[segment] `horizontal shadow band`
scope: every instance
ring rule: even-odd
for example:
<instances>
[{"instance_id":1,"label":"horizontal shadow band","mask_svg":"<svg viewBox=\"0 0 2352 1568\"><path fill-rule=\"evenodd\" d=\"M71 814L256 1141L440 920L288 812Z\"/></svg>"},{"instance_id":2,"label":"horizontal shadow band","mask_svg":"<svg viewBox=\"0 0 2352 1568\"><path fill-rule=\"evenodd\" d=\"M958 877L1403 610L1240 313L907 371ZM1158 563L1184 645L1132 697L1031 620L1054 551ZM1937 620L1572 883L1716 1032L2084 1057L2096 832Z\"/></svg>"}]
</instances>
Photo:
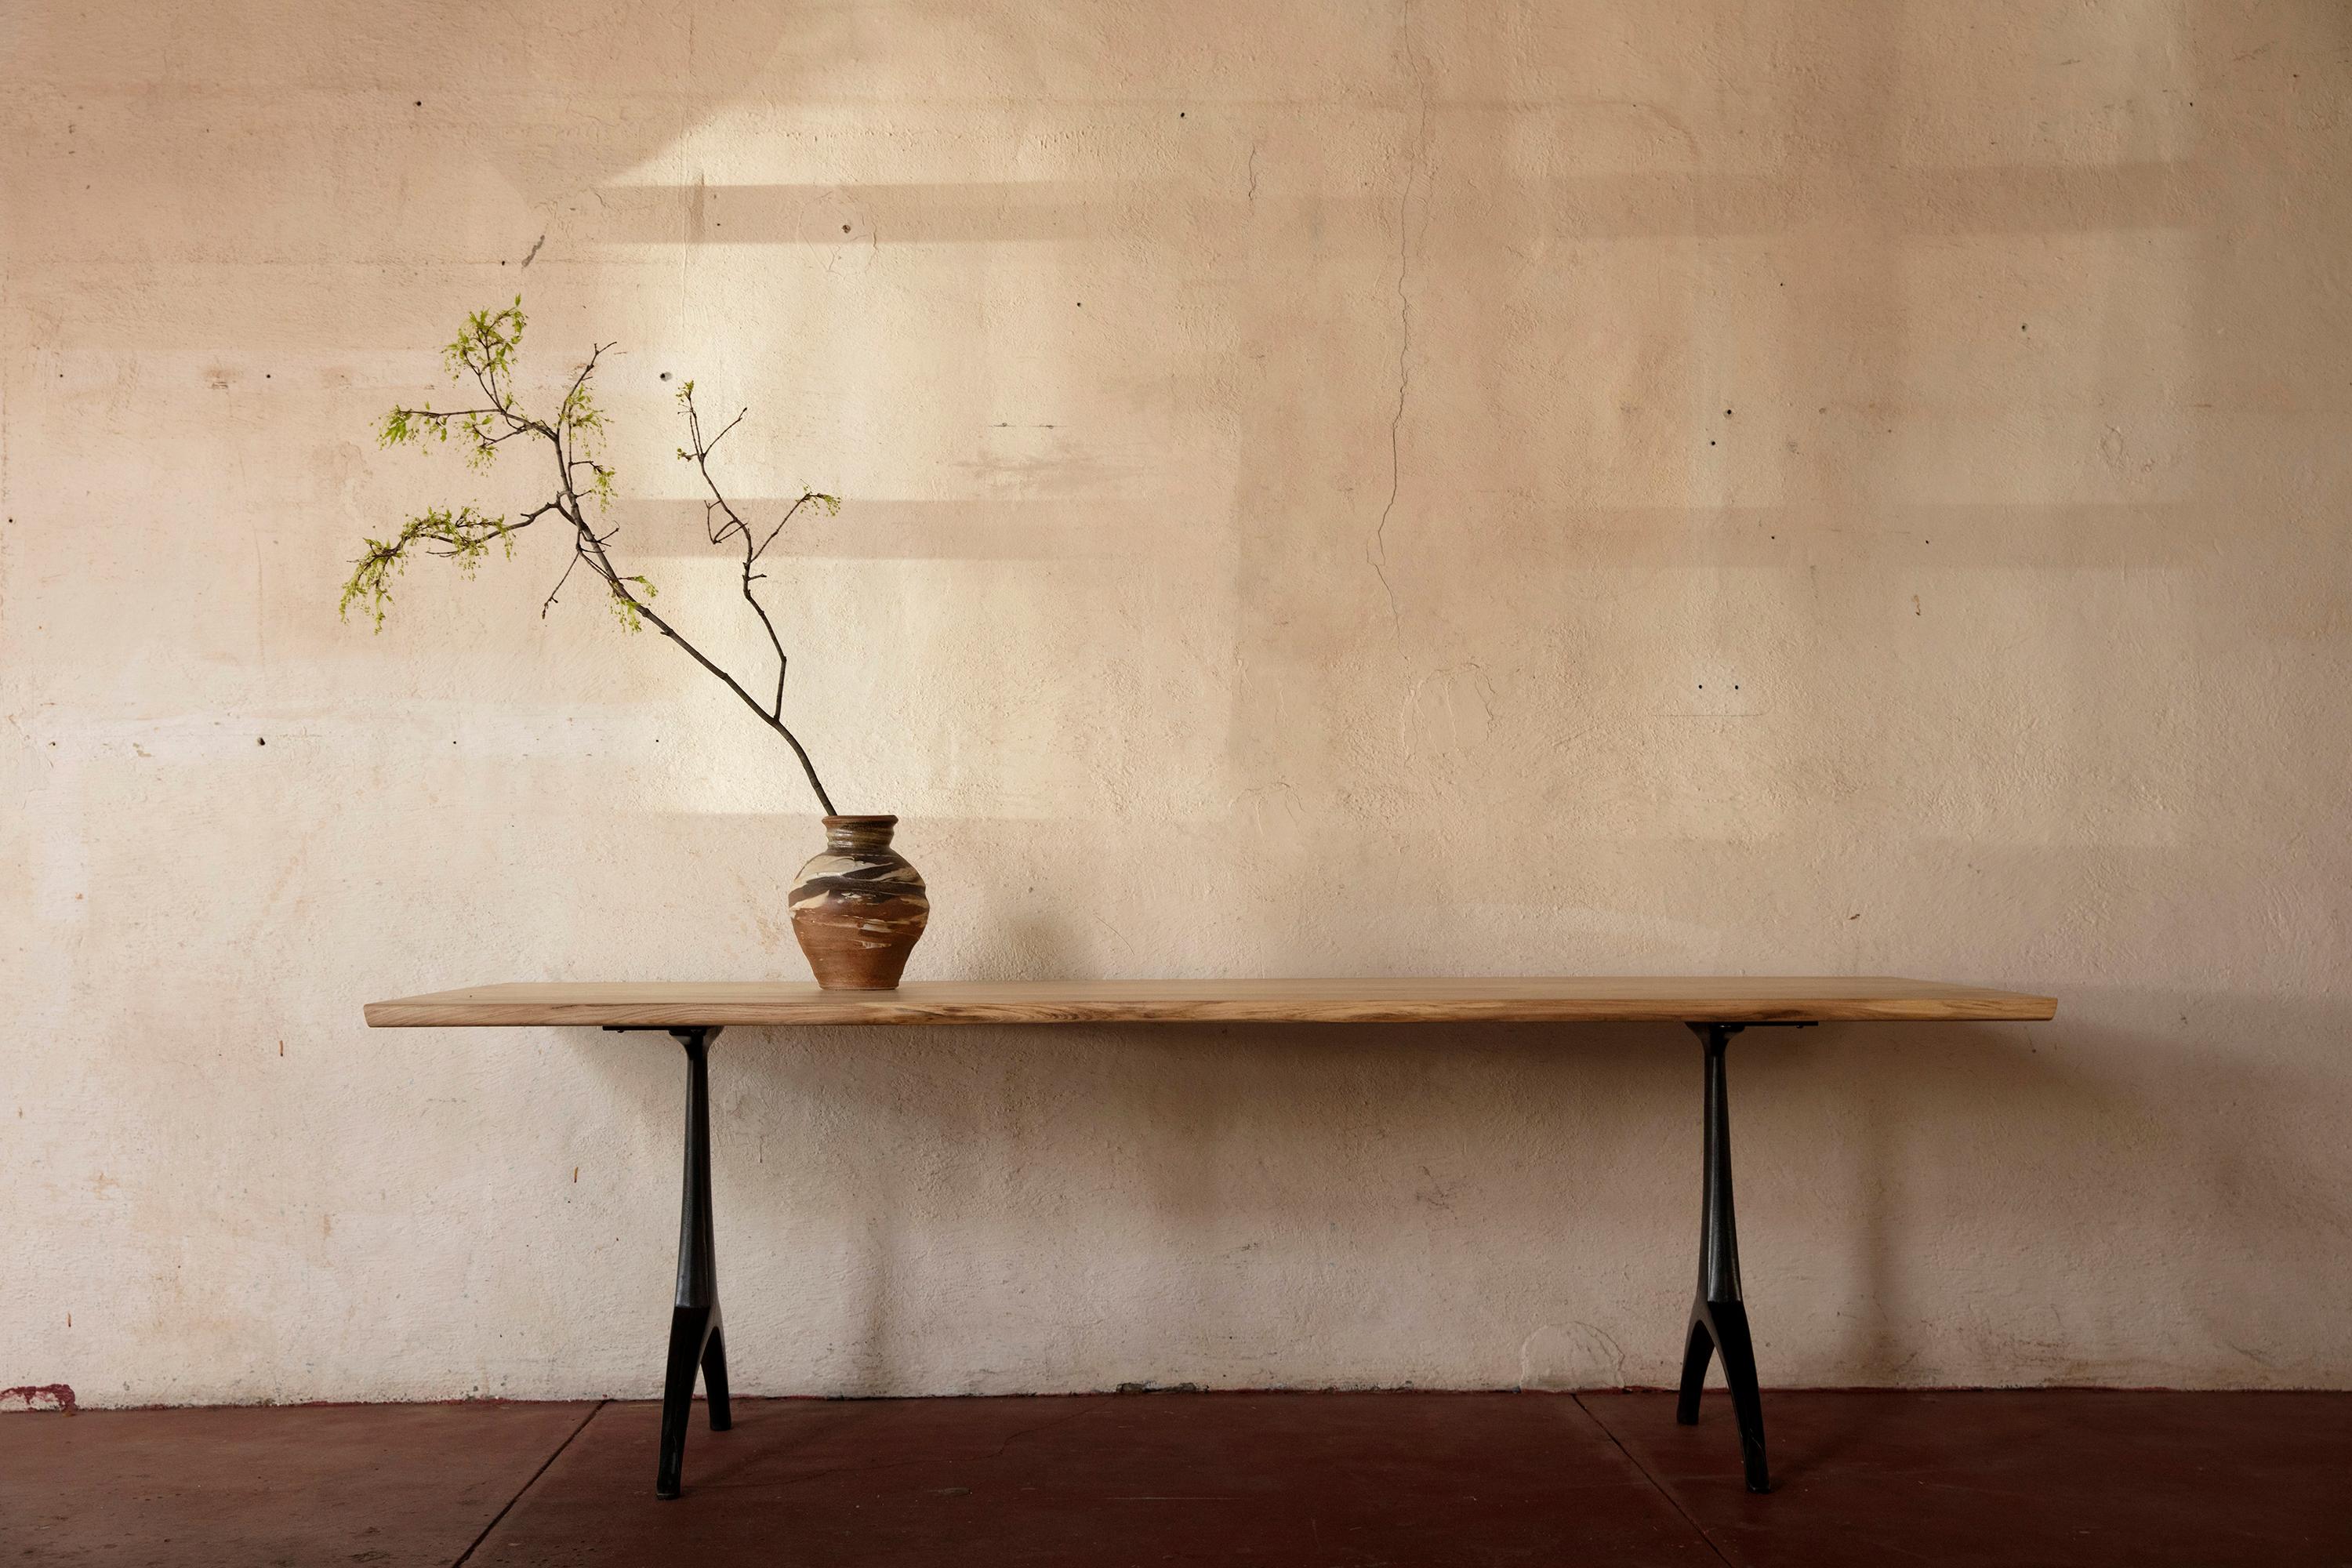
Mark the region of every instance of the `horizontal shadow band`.
<instances>
[{"instance_id":1,"label":"horizontal shadow band","mask_svg":"<svg viewBox=\"0 0 2352 1568\"><path fill-rule=\"evenodd\" d=\"M838 184L782 184L600 186L596 216L581 238L613 243L834 245L1008 243L1094 239L1184 242L1231 235L1254 246L1294 237L1327 252L1335 247L1391 257L1398 213L1395 195L1384 190L1333 195L1265 189L1273 175L1262 173L1256 194L1238 176L1223 187L1174 179ZM1531 178L1499 168L1476 172L1477 204L1430 237L1436 244L1546 237L1632 237L1782 233L1836 220L1843 229L1887 234L2087 232L2194 226L2203 175L2185 162L2102 164L1839 167L1833 182L1696 171L1640 172Z\"/></svg>"}]
</instances>

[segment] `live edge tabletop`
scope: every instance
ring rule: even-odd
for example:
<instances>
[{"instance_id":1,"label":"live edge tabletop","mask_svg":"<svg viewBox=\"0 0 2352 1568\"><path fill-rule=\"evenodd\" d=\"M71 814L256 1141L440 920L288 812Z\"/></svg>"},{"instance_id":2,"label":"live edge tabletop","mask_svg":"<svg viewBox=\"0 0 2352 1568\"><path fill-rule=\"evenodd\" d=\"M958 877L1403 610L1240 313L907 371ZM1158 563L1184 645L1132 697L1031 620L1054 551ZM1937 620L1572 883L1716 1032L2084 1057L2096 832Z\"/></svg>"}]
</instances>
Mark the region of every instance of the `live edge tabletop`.
<instances>
[{"instance_id":1,"label":"live edge tabletop","mask_svg":"<svg viewBox=\"0 0 2352 1568\"><path fill-rule=\"evenodd\" d=\"M1669 1023L1687 1025L1704 1044L1701 1244L1696 1289L1687 1319L1675 1415L1685 1425L1696 1421L1706 1371L1718 1354L1734 1409L1748 1490L1770 1490L1758 1373L1739 1277L1731 1174L1726 1057L1730 1037L1748 1029L1844 1023L2034 1021L2054 1017L2053 998L1898 977L1566 977L961 982L911 984L888 992L825 992L808 983L551 983L495 984L367 1004L366 1022L377 1027L575 1026L670 1033L687 1052L685 1173L677 1280L667 1361L656 1491L663 1499L680 1496L686 1436L698 1371L713 1431L731 1426L726 1339L718 1299L711 1193L708 1046L728 1026L1147 1024L1155 1023Z\"/></svg>"},{"instance_id":2,"label":"live edge tabletop","mask_svg":"<svg viewBox=\"0 0 2352 1568\"><path fill-rule=\"evenodd\" d=\"M908 984L888 992L824 992L811 983L531 983L487 985L368 1004L364 1015L372 1026L606 1026L660 1029L730 1026L1247 1022L1280 1023L1522 1022L1818 1023L1874 1021L2047 1020L2055 1015L2053 998L1935 982L1887 977L1517 977L1332 979L941 982Z\"/></svg>"}]
</instances>

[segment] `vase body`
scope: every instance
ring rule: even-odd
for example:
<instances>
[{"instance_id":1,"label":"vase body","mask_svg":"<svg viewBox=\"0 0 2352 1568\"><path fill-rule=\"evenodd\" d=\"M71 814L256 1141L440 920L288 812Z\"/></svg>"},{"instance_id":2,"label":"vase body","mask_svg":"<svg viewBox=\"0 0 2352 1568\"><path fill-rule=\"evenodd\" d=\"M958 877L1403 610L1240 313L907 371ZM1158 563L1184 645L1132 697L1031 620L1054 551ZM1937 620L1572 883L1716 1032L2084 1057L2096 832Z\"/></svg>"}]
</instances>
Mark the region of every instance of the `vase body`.
<instances>
[{"instance_id":1,"label":"vase body","mask_svg":"<svg viewBox=\"0 0 2352 1568\"><path fill-rule=\"evenodd\" d=\"M926 886L919 873L890 844L897 818L892 816L826 816L826 847L803 868L789 900L793 931L821 988L828 990L890 990L897 986L908 956L927 924L929 907Z\"/></svg>"}]
</instances>

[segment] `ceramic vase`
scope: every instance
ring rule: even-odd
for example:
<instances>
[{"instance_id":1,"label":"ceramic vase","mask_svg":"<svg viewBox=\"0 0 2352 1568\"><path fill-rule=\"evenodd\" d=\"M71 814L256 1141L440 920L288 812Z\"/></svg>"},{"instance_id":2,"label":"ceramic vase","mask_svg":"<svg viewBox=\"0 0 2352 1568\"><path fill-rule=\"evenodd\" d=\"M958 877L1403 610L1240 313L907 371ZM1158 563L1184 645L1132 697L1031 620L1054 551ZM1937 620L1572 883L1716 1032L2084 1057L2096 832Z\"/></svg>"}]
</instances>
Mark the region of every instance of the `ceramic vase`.
<instances>
[{"instance_id":1,"label":"ceramic vase","mask_svg":"<svg viewBox=\"0 0 2352 1568\"><path fill-rule=\"evenodd\" d=\"M794 934L823 990L890 990L897 986L909 954L928 923L929 903L923 878L891 845L896 816L826 816L826 847L803 868L789 900Z\"/></svg>"}]
</instances>

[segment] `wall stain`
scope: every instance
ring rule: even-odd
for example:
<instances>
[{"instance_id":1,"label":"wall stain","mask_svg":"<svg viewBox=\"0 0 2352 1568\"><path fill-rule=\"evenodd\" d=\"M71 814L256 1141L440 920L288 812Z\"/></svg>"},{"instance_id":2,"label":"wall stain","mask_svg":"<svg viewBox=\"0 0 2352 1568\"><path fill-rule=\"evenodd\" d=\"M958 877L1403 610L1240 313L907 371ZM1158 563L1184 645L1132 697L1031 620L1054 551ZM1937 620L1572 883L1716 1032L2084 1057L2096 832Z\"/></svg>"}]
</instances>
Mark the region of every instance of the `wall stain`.
<instances>
[{"instance_id":1,"label":"wall stain","mask_svg":"<svg viewBox=\"0 0 2352 1568\"><path fill-rule=\"evenodd\" d=\"M76 1396L70 1386L61 1383L57 1384L19 1385L0 1390L0 1413L37 1412L72 1415L78 1413Z\"/></svg>"}]
</instances>

